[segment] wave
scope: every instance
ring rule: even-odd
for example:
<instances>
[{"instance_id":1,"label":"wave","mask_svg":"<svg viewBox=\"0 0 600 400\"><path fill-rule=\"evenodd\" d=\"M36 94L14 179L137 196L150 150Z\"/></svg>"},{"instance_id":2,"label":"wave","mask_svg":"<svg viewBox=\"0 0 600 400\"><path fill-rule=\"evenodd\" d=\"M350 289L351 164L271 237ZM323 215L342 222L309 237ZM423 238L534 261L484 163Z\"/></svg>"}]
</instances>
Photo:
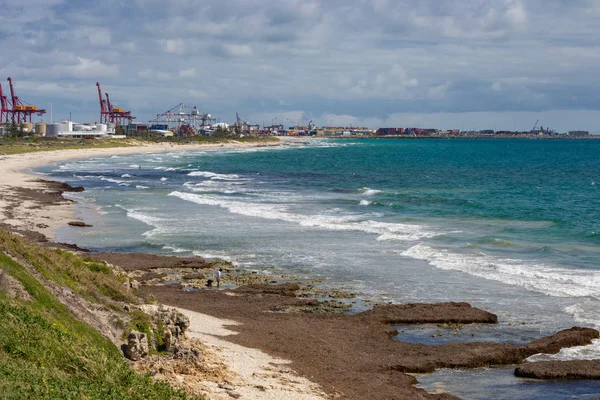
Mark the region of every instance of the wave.
<instances>
[{"instance_id":1,"label":"wave","mask_svg":"<svg viewBox=\"0 0 600 400\"><path fill-rule=\"evenodd\" d=\"M360 191L366 196L373 196L380 193L383 193L383 191L374 189L371 189L367 187L365 187L360 189Z\"/></svg>"},{"instance_id":2,"label":"wave","mask_svg":"<svg viewBox=\"0 0 600 400\"><path fill-rule=\"evenodd\" d=\"M363 219L372 216L371 214L334 216L328 215L303 215L290 212L290 206L268 203L258 203L247 201L239 201L198 194L175 191L168 195L188 201L203 205L217 206L228 210L233 213L253 217L290 222L305 226L340 231L359 231L378 235L384 240L416 240L433 237L441 233L430 230L427 226L396 223L390 223Z\"/></svg>"},{"instance_id":3,"label":"wave","mask_svg":"<svg viewBox=\"0 0 600 400\"><path fill-rule=\"evenodd\" d=\"M118 184L127 183L127 181L114 179L112 178L101 177L100 180Z\"/></svg>"},{"instance_id":4,"label":"wave","mask_svg":"<svg viewBox=\"0 0 600 400\"><path fill-rule=\"evenodd\" d=\"M359 204L359 205L364 206L368 206L372 204L374 202L366 200L361 200Z\"/></svg>"},{"instance_id":5,"label":"wave","mask_svg":"<svg viewBox=\"0 0 600 400\"><path fill-rule=\"evenodd\" d=\"M557 297L593 297L600 300L600 271L579 270L553 267L541 264L535 264L516 259L504 259L487 255L483 253L473 254L464 254L454 253L444 249L435 249L423 244L418 244L401 253L401 255L426 261L431 265L439 269L460 271L475 276L525 288L525 289Z\"/></svg>"},{"instance_id":6,"label":"wave","mask_svg":"<svg viewBox=\"0 0 600 400\"><path fill-rule=\"evenodd\" d=\"M188 176L200 177L204 177L212 179L225 180L236 180L240 179L240 176L235 174L222 174L206 171L193 171L188 174Z\"/></svg>"},{"instance_id":7,"label":"wave","mask_svg":"<svg viewBox=\"0 0 600 400\"><path fill-rule=\"evenodd\" d=\"M124 174L120 176L123 178L130 178L133 176L129 174Z\"/></svg>"}]
</instances>

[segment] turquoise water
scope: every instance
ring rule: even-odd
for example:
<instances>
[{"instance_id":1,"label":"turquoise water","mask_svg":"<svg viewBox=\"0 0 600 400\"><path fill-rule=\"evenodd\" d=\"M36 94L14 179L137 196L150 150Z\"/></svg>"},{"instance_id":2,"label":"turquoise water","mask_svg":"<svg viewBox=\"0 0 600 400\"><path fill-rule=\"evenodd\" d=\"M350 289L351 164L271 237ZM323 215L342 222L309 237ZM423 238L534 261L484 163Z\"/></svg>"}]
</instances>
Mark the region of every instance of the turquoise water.
<instances>
[{"instance_id":1,"label":"turquoise water","mask_svg":"<svg viewBox=\"0 0 600 400\"><path fill-rule=\"evenodd\" d=\"M137 251L228 258L248 268L273 269L311 278L324 277L327 285L346 287L369 300L401 302L466 301L500 315L499 340L521 342L576 325L600 328L600 208L600 140L367 140L311 141L306 145L254 149L212 150L103 158L69 162L43 170L50 175L88 188L84 193L72 195L81 201L81 211L95 228L83 231L64 227L58 238L95 250ZM556 358L600 358L600 342L588 347L562 352ZM494 336L487 331L480 336L486 340Z\"/></svg>"}]
</instances>

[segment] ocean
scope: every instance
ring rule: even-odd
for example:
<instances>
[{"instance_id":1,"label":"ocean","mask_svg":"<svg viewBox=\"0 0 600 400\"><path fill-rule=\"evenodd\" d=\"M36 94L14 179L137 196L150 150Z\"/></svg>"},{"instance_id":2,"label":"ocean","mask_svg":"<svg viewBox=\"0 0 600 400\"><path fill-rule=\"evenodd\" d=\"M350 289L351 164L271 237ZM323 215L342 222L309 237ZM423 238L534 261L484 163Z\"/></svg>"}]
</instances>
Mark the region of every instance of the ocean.
<instances>
[{"instance_id":1,"label":"ocean","mask_svg":"<svg viewBox=\"0 0 600 400\"><path fill-rule=\"evenodd\" d=\"M85 187L87 191L68 195L79 201L78 212L95 227L84 230L68 227L60 229L56 239L99 251L141 251L184 256L194 255L231 260L246 268L283 273L309 279L321 278L323 287L341 287L359 295L366 303L357 303L356 312L374 302L420 302L465 301L499 315L498 327L473 327L468 336L481 340L521 343L574 326L600 327L600 140L407 140L372 139L310 140L293 146L204 150L106 157L66 162L39 170L50 177ZM490 381L506 380L506 398L533 398L522 390L522 380L506 377L505 369L466 371L467 376L486 376L477 395L467 391L468 384L451 386L451 392L466 398L485 398ZM567 359L600 358L600 340L593 345L565 350L553 356L534 356L534 359ZM571 384L530 383L547 398L561 398ZM455 372L441 371L423 378L423 387L432 391L453 379ZM412 329L400 334L397 339L431 343L430 329ZM575 384L585 393L576 399L600 396L600 384L592 382Z\"/></svg>"}]
</instances>

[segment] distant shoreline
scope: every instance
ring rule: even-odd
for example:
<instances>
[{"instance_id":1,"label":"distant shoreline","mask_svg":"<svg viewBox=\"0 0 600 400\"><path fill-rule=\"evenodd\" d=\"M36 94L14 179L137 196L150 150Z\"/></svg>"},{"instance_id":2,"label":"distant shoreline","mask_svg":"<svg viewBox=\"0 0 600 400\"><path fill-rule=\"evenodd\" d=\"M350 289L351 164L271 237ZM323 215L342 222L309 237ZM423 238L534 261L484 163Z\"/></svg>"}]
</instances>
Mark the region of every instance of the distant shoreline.
<instances>
[{"instance_id":1,"label":"distant shoreline","mask_svg":"<svg viewBox=\"0 0 600 400\"><path fill-rule=\"evenodd\" d=\"M391 135L387 136L337 136L315 137L310 138L324 139L405 139L409 140L430 139L440 139L444 140L448 139L455 140L466 140L470 139L485 140L508 140L512 139L529 140L596 140L600 139L600 135L592 135L584 137L567 137L527 135L513 136L502 136L498 135L490 136L479 135L467 136L439 136L423 135L419 136L397 135ZM308 138L310 137L295 137L298 138Z\"/></svg>"}]
</instances>

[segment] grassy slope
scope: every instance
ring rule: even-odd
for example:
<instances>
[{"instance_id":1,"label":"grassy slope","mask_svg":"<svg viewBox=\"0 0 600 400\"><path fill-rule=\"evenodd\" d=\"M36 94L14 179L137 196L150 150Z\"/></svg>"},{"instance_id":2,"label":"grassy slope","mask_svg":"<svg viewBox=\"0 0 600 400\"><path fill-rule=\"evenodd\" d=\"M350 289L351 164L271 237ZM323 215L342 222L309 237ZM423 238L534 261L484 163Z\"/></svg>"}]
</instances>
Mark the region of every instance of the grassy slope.
<instances>
[{"instance_id":1,"label":"grassy slope","mask_svg":"<svg viewBox=\"0 0 600 400\"><path fill-rule=\"evenodd\" d=\"M232 139L228 138L195 136L191 137L182 137L160 138L140 137L124 139L96 139L92 140L80 139L56 139L35 137L24 139L0 139L0 155L6 155L45 151L72 149L106 148L127 147L151 143L191 144L189 143L208 144L227 143L233 140L244 142L262 143L277 142L279 138L269 137L252 137Z\"/></svg>"},{"instance_id":2,"label":"grassy slope","mask_svg":"<svg viewBox=\"0 0 600 400\"><path fill-rule=\"evenodd\" d=\"M7 256L4 252L0 252L0 267L19 281L34 298L34 302L10 298L0 290L0 382L0 397L10 399L36 398L53 399L186 399L186 395L173 389L166 384L154 382L148 377L137 374L124 362L118 349L91 327L74 318L62 304L20 264ZM42 263L46 269L43 275L64 279L93 298L95 292L92 288L96 273L100 283L111 276L93 267L83 272L80 284L78 277L65 278L69 273L54 270L55 263L60 260L51 260L57 253L62 260L62 254L27 243L22 239L3 231L0 238L0 247L14 255L25 258L38 269ZM40 259L49 255L50 260L43 263Z\"/></svg>"}]
</instances>

